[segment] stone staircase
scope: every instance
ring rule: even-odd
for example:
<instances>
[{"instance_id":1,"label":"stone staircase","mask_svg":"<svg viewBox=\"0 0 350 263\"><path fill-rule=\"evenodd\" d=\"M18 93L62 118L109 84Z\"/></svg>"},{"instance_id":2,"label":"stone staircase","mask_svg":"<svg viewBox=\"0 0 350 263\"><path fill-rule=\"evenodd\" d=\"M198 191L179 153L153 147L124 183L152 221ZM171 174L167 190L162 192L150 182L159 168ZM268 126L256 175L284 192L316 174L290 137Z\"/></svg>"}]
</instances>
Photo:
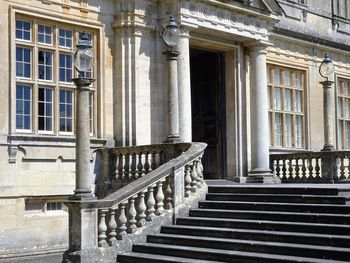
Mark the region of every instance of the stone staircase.
<instances>
[{"instance_id":1,"label":"stone staircase","mask_svg":"<svg viewBox=\"0 0 350 263\"><path fill-rule=\"evenodd\" d=\"M134 244L131 253L118 255L117 261L121 263L128 262L204 262L233 262L246 263L250 262L269 263L285 262L316 263L331 262L335 263L350 262L350 206L346 205L348 198L349 188L321 185L232 185L228 186L209 186L206 200L199 203L199 208L191 210L189 216L176 219L176 225L162 227L160 234L148 235L146 244Z\"/></svg>"}]
</instances>

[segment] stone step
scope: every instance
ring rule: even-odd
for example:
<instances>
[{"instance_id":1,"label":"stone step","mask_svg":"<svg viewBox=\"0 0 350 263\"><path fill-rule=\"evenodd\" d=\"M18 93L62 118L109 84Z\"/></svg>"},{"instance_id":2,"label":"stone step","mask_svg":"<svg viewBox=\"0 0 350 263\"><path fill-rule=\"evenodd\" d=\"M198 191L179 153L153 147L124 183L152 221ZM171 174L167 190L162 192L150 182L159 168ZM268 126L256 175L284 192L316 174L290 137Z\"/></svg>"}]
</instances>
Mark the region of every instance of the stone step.
<instances>
[{"instance_id":1,"label":"stone step","mask_svg":"<svg viewBox=\"0 0 350 263\"><path fill-rule=\"evenodd\" d=\"M208 186L208 193L246 193L251 194L249 193L260 194L286 194L309 195L330 195L337 196L342 189L333 188L329 187L308 187L300 185L301 186L295 186L283 185L279 186L275 185L254 185L248 186L244 185L233 185L227 186L224 185L220 186ZM348 189L343 189L346 190Z\"/></svg>"},{"instance_id":2,"label":"stone step","mask_svg":"<svg viewBox=\"0 0 350 263\"><path fill-rule=\"evenodd\" d=\"M241 210L264 211L283 211L288 212L319 213L342 214L350 214L350 206L339 205L331 204L311 204L289 203L280 203L266 202L262 203L258 202L253 202L231 201L212 201L208 200L199 202L199 208L214 209Z\"/></svg>"},{"instance_id":3,"label":"stone step","mask_svg":"<svg viewBox=\"0 0 350 263\"><path fill-rule=\"evenodd\" d=\"M334 196L316 195L305 195L283 194L252 194L230 193L208 193L206 196L206 200L225 201L241 201L258 202L262 202L295 203L302 203L323 204L345 204L347 200L345 197Z\"/></svg>"},{"instance_id":4,"label":"stone step","mask_svg":"<svg viewBox=\"0 0 350 263\"><path fill-rule=\"evenodd\" d=\"M249 240L242 240L222 238L192 236L165 234L159 234L155 235L148 235L147 240L148 243L153 243L173 245L207 248L226 250L232 250L249 252L274 254L294 256L339 260L350 260L350 249L342 247L342 248L335 247L319 246L312 245L272 242Z\"/></svg>"},{"instance_id":5,"label":"stone step","mask_svg":"<svg viewBox=\"0 0 350 263\"><path fill-rule=\"evenodd\" d=\"M218 260L222 262L245 263L315 263L330 263L330 261L318 258L310 258L295 256L274 255L263 253L248 252L242 251L229 250L205 248L184 246L179 246L164 244L158 244L146 243L144 244L137 244L133 246L133 251L140 253L146 253L164 255L184 257L193 259L193 262L197 262L195 260L201 259L210 260ZM349 261L341 261L333 260L332 263L345 263ZM138 260L133 262L139 262Z\"/></svg>"},{"instance_id":6,"label":"stone step","mask_svg":"<svg viewBox=\"0 0 350 263\"><path fill-rule=\"evenodd\" d=\"M199 226L207 227L230 228L251 229L271 231L299 232L308 233L314 233L336 235L350 235L350 226L348 225L333 224L313 223L296 222L280 221L275 220L275 221L262 220L236 219L221 218L195 217L184 217L176 219L176 225Z\"/></svg>"},{"instance_id":7,"label":"stone step","mask_svg":"<svg viewBox=\"0 0 350 263\"><path fill-rule=\"evenodd\" d=\"M350 248L350 236L344 236L334 235L291 232L256 230L244 229L226 228L191 226L184 226L179 225L175 226L167 226L161 228L161 233L166 234L188 235L193 236L200 236L220 238L266 241L301 244L317 245L324 246L345 247Z\"/></svg>"},{"instance_id":8,"label":"stone step","mask_svg":"<svg viewBox=\"0 0 350 263\"><path fill-rule=\"evenodd\" d=\"M223 218L240 219L247 219L264 220L277 221L300 222L319 223L342 224L350 224L350 215L334 215L330 214L310 213L303 213L272 211L259 211L237 210L230 210L208 209L191 209L190 212L190 216L195 217Z\"/></svg>"},{"instance_id":9,"label":"stone step","mask_svg":"<svg viewBox=\"0 0 350 263\"><path fill-rule=\"evenodd\" d=\"M175 257L163 255L151 254L133 252L131 253L127 253L118 255L118 262L123 263L176 263L194 263L192 262L201 263L218 263L223 261L217 261L199 260L195 260L192 258Z\"/></svg>"}]
</instances>

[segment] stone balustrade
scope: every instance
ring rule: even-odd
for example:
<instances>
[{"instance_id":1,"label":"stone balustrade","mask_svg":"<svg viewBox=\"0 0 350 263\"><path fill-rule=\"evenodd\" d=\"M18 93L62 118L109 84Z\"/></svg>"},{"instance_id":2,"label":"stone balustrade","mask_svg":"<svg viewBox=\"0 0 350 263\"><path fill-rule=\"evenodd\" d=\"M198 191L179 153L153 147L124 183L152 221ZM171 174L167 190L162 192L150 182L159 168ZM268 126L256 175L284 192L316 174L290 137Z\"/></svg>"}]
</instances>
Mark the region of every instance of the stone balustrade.
<instances>
[{"instance_id":1,"label":"stone balustrade","mask_svg":"<svg viewBox=\"0 0 350 263\"><path fill-rule=\"evenodd\" d=\"M319 152L308 152L284 154L270 154L270 168L275 176L280 177L283 183L329 183L344 182L350 179L350 166L349 162L350 158L350 151L323 151Z\"/></svg>"},{"instance_id":2,"label":"stone balustrade","mask_svg":"<svg viewBox=\"0 0 350 263\"><path fill-rule=\"evenodd\" d=\"M207 191L207 187L203 179L203 168L201 160L206 146L204 143L179 143L152 146L132 147L128 149L117 148L109 149L102 149L101 158L103 165L108 161L108 169L102 169L102 173L115 180L123 180L130 179L128 184L101 199L85 200L73 200L67 203L70 214L70 248L65 254L63 262L98 262L93 260L103 260L103 262L115 262L117 253L129 251L133 242L141 242L145 240L147 234L159 231L161 225L172 223L176 217L186 214L190 208L195 206L199 200L203 199Z\"/></svg>"},{"instance_id":3,"label":"stone balustrade","mask_svg":"<svg viewBox=\"0 0 350 263\"><path fill-rule=\"evenodd\" d=\"M166 144L150 145L127 147L106 148L98 151L101 159L101 176L97 181L97 189L96 194L100 199L115 191L127 185L131 182L143 176L156 169L169 160L187 150L190 146L189 144L184 143L180 144Z\"/></svg>"}]
</instances>

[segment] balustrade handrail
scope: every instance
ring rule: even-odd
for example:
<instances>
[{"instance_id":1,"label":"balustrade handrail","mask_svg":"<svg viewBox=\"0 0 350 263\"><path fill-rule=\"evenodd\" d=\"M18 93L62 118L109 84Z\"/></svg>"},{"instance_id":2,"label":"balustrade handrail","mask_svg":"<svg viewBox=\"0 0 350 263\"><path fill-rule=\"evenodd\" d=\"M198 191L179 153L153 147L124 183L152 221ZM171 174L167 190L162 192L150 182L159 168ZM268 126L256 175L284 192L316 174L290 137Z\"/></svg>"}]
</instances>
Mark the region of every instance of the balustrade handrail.
<instances>
[{"instance_id":1,"label":"balustrade handrail","mask_svg":"<svg viewBox=\"0 0 350 263\"><path fill-rule=\"evenodd\" d=\"M207 145L208 144L195 142L193 143L189 143L169 144L169 146L173 145L174 146L178 145L182 149L189 147L187 151L184 152L177 157L163 164L156 169L150 172L145 176L141 177L134 181L130 183L121 189L116 191L102 199L94 200L84 200L81 204L81 208L94 208L103 209L112 207L117 205L146 188L154 184L162 178L170 174L175 170L189 163L200 156L204 151ZM149 149L149 146L134 146L136 147L127 147L129 152L140 150L141 147L144 147L144 149ZM110 151L117 151L122 149L124 147L119 147L110 149ZM158 145L159 147L164 147L164 143L163 145ZM157 147L157 145L153 145Z\"/></svg>"}]
</instances>

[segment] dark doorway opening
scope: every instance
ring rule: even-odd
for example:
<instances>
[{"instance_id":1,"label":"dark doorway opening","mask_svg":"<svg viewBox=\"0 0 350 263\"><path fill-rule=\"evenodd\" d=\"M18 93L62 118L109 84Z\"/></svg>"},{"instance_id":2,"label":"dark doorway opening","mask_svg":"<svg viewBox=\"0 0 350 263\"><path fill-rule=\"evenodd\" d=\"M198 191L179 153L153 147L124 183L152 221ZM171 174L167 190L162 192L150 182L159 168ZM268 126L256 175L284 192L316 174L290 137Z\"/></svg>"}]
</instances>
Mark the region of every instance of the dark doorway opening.
<instances>
[{"instance_id":1,"label":"dark doorway opening","mask_svg":"<svg viewBox=\"0 0 350 263\"><path fill-rule=\"evenodd\" d=\"M217 52L194 48L190 48L191 81L192 115L192 135L193 141L200 142L206 142L208 145L203 158L204 174L204 179L224 179L226 174L226 148L225 105L224 60L224 54Z\"/></svg>"}]
</instances>

